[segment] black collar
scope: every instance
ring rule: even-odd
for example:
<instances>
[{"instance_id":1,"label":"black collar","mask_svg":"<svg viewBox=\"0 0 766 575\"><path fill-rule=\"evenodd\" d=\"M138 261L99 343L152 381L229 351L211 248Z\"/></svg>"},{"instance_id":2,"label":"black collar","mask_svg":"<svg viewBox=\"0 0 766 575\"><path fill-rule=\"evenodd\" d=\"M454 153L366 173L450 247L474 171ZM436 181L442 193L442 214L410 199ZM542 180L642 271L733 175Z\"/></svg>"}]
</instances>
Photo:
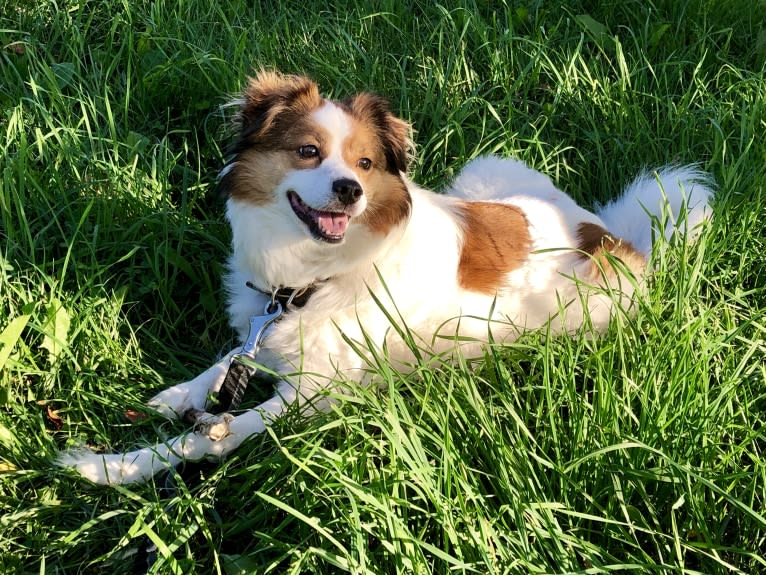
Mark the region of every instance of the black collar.
<instances>
[{"instance_id":1,"label":"black collar","mask_svg":"<svg viewBox=\"0 0 766 575\"><path fill-rule=\"evenodd\" d=\"M296 289L297 288L282 287L277 290L274 295L274 300L279 302L285 311L289 311L288 306L300 309L306 305L311 296L315 293L318 288L318 284L314 283L304 288Z\"/></svg>"},{"instance_id":2,"label":"black collar","mask_svg":"<svg viewBox=\"0 0 766 575\"><path fill-rule=\"evenodd\" d=\"M271 298L273 302L279 302L286 314L292 308L302 309L308 302L310 298L326 280L320 280L302 288L281 287L272 292L263 290L259 288L249 280L246 284L248 287L265 295Z\"/></svg>"}]
</instances>

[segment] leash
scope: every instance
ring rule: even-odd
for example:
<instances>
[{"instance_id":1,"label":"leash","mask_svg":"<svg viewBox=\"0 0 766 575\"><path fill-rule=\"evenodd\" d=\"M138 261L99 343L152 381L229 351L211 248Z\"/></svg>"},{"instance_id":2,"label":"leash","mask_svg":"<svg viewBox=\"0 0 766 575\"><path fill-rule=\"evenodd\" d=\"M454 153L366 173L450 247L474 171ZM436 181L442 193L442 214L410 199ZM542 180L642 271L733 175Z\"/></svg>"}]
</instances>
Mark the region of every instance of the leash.
<instances>
[{"instance_id":1,"label":"leash","mask_svg":"<svg viewBox=\"0 0 766 575\"><path fill-rule=\"evenodd\" d=\"M254 315L249 318L249 333L240 351L233 356L217 398L217 404L211 409L211 413L224 413L239 407L250 379L256 374L255 359L270 326L281 319L292 307L302 308L317 288L317 283L303 288L272 288L270 293L262 291L249 281L245 284L251 289L270 296L262 315ZM150 573L157 560L157 546L145 535L138 549L134 560L133 572L137 575ZM202 462L183 462L178 472L185 482L199 476L199 471L205 467L212 468L213 464ZM163 499L171 499L177 495L178 490L174 472L164 472L162 484L159 490ZM195 425L206 413L200 410L188 410L182 419ZM169 511L174 504L169 504L165 509Z\"/></svg>"}]
</instances>

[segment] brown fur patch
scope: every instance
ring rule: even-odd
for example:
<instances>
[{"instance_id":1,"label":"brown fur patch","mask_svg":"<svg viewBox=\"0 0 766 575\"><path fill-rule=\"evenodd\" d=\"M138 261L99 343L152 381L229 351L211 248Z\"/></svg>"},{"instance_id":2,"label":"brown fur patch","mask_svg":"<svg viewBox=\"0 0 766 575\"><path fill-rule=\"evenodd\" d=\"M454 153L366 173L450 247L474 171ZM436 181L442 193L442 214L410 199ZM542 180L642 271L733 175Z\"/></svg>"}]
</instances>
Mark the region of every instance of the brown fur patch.
<instances>
[{"instance_id":1,"label":"brown fur patch","mask_svg":"<svg viewBox=\"0 0 766 575\"><path fill-rule=\"evenodd\" d=\"M248 149L241 153L236 164L226 178L227 192L231 197L247 201L255 205L265 205L271 203L274 199L274 189L281 181L286 173L292 166L288 156L280 151L262 151L254 149Z\"/></svg>"},{"instance_id":2,"label":"brown fur patch","mask_svg":"<svg viewBox=\"0 0 766 575\"><path fill-rule=\"evenodd\" d=\"M386 169L393 173L406 172L409 158L409 152L413 146L409 137L410 127L408 123L396 117L391 113L388 102L383 98L373 94L363 92L348 99L341 104L348 109L350 114L372 130L380 143L386 159Z\"/></svg>"},{"instance_id":3,"label":"brown fur patch","mask_svg":"<svg viewBox=\"0 0 766 575\"><path fill-rule=\"evenodd\" d=\"M527 220L520 209L510 205L486 202L462 202L459 207L459 214L463 219L464 239L458 269L458 283L463 289L491 295L503 286L505 275L521 266L527 259L531 246L531 242Z\"/></svg>"},{"instance_id":4,"label":"brown fur patch","mask_svg":"<svg viewBox=\"0 0 766 575\"><path fill-rule=\"evenodd\" d=\"M258 142L270 133L274 137L279 137L284 128L292 125L292 120L307 116L312 111L320 107L323 101L316 83L306 77L280 74L273 72L261 71L255 78L251 78L248 86L244 92L242 105L238 118L240 125L240 138Z\"/></svg>"},{"instance_id":5,"label":"brown fur patch","mask_svg":"<svg viewBox=\"0 0 766 575\"><path fill-rule=\"evenodd\" d=\"M582 251L581 258L591 260L591 269L590 278L585 278L597 282L605 273L608 278L616 278L618 273L609 262L606 253L621 260L630 271L637 277L641 276L646 264L645 258L630 242L612 237L606 229L596 224L584 222L578 225L578 249Z\"/></svg>"},{"instance_id":6,"label":"brown fur patch","mask_svg":"<svg viewBox=\"0 0 766 575\"><path fill-rule=\"evenodd\" d=\"M399 172L405 172L407 167L407 153L411 145L409 138L409 124L395 117L389 110L387 102L378 96L362 93L340 104L348 112L352 127L351 131L343 146L343 156L347 164L353 168L366 193L368 204L364 213L357 218L357 222L367 226L374 232L384 235L408 218L411 208L411 197ZM372 169L362 170L357 164L360 158L372 159Z\"/></svg>"},{"instance_id":7,"label":"brown fur patch","mask_svg":"<svg viewBox=\"0 0 766 575\"><path fill-rule=\"evenodd\" d=\"M289 169L315 167L321 158L301 159L296 152L299 146L310 144L316 145L321 149L328 136L321 127L310 121L310 113L324 103L314 82L304 77L283 75L271 72L260 72L249 84L244 93L238 118L240 133L232 151L235 156L235 163L221 181L221 186L230 196L259 205L267 204L274 200L273 191Z\"/></svg>"},{"instance_id":8,"label":"brown fur patch","mask_svg":"<svg viewBox=\"0 0 766 575\"><path fill-rule=\"evenodd\" d=\"M322 127L311 121L310 116L293 117L291 126L282 130L276 130L259 136L257 142L240 151L230 171L221 183L232 197L248 201L256 205L266 205L274 200L274 190L289 170L313 168L318 166L322 159L323 144L331 138ZM301 158L296 149L303 145L316 145L320 151L320 156L312 158Z\"/></svg>"},{"instance_id":9,"label":"brown fur patch","mask_svg":"<svg viewBox=\"0 0 766 575\"><path fill-rule=\"evenodd\" d=\"M411 198L408 190L402 179L397 175L382 171L375 171L362 181L367 195L367 206L364 212L356 219L357 223L365 225L374 232L386 236L390 231L408 218L411 210Z\"/></svg>"}]
</instances>

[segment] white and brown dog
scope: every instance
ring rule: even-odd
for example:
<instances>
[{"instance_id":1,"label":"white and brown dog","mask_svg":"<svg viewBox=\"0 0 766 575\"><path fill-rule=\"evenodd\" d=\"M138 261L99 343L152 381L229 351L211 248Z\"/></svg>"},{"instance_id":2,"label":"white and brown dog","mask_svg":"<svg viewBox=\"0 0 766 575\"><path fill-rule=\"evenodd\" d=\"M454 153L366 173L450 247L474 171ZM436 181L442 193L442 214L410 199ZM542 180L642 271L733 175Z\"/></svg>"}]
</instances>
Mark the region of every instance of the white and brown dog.
<instances>
[{"instance_id":1,"label":"white and brown dog","mask_svg":"<svg viewBox=\"0 0 766 575\"><path fill-rule=\"evenodd\" d=\"M341 102L322 98L315 83L308 78L264 72L252 79L238 103L238 136L232 159L221 172L221 184L228 194L227 215L233 231L233 249L227 283L231 324L243 340L247 337L250 317L263 315L275 288L307 289L300 307L290 304L281 318L267 329L256 361L283 376L272 398L238 416L208 417L208 425L163 443L124 454L67 453L59 460L95 483L114 484L141 481L182 460L226 455L278 418L293 403L308 403L338 377L365 383L372 377L368 356L349 340L386 348L386 357L401 370L411 365L414 351L390 319L401 323L428 354L447 354L459 346L461 354L475 354L491 333L494 342L511 341L522 331L549 325L552 332L574 333L585 321L599 330L607 325L615 309L630 307L634 290L641 285L657 219L664 221L666 237L682 227L683 237L692 237L697 225L709 217L710 178L692 166L669 168L637 178L619 199L594 214L580 207L545 176L517 160L486 157L471 161L443 195L422 189L405 176L410 145L408 124L392 115L385 100L364 92ZM160 392L149 405L171 417L205 409L209 395L219 390L235 350L197 378Z\"/></svg>"}]
</instances>

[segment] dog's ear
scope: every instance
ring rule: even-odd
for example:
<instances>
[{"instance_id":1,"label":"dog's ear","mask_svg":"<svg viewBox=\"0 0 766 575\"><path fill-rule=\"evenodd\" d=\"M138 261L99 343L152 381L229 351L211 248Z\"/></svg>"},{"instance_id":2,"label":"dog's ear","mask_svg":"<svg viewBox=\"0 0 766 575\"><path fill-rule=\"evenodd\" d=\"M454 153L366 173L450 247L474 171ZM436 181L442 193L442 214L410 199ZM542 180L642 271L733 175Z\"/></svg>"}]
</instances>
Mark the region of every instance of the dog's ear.
<instances>
[{"instance_id":1,"label":"dog's ear","mask_svg":"<svg viewBox=\"0 0 766 575\"><path fill-rule=\"evenodd\" d=\"M410 135L411 128L409 124L391 113L388 101L381 97L370 93L361 93L348 99L344 103L350 110L352 115L358 119L375 127L376 133L384 149L388 171L395 173L406 172L413 148L414 148Z\"/></svg>"},{"instance_id":2,"label":"dog's ear","mask_svg":"<svg viewBox=\"0 0 766 575\"><path fill-rule=\"evenodd\" d=\"M239 101L240 109L237 119L241 138L246 139L263 136L273 127L275 119L285 112L290 111L298 115L306 113L320 106L322 101L317 84L308 78L295 75L285 75L270 71L260 71L255 77L251 78L248 85Z\"/></svg>"}]
</instances>

